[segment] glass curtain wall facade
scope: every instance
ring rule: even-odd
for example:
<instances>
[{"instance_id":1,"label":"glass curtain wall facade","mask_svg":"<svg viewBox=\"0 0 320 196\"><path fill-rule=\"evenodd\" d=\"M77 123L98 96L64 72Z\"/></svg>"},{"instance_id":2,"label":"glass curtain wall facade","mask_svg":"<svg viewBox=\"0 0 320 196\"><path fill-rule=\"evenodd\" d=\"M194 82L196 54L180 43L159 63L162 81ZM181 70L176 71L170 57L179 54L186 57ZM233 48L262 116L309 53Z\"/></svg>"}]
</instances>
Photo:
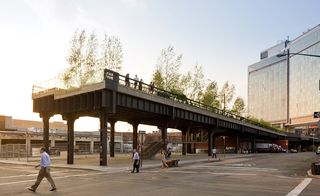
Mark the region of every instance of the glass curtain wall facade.
<instances>
[{"instance_id":1,"label":"glass curtain wall facade","mask_svg":"<svg viewBox=\"0 0 320 196\"><path fill-rule=\"evenodd\" d=\"M287 97L286 93L287 81L286 74L287 76L286 62L277 62L277 63L252 71L249 76L248 87L248 107L249 115L256 118L261 119L268 121L284 121L286 118Z\"/></svg>"},{"instance_id":2,"label":"glass curtain wall facade","mask_svg":"<svg viewBox=\"0 0 320 196\"><path fill-rule=\"evenodd\" d=\"M289 53L311 54L320 55L320 24L290 42L278 44L262 52L260 61L248 67L248 112L250 116L268 121L276 125L290 129L304 128L312 126L316 126L317 119L313 119L313 112L320 111L320 58L314 57L297 55L291 54L288 61L287 56L279 57L276 55L285 52L289 49Z\"/></svg>"}]
</instances>

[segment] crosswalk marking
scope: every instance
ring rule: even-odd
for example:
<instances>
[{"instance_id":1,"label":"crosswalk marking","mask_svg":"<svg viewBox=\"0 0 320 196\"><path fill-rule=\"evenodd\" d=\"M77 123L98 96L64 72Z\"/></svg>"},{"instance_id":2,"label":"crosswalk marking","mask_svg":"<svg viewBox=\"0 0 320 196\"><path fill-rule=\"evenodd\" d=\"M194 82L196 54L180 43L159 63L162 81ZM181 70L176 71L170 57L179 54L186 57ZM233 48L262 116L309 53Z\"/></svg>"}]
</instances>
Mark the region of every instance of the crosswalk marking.
<instances>
[{"instance_id":1,"label":"crosswalk marking","mask_svg":"<svg viewBox=\"0 0 320 196\"><path fill-rule=\"evenodd\" d=\"M205 169L221 169L232 170L236 170L245 171L243 170L252 171L270 171L268 172L276 171L274 172L279 171L279 169L271 168L265 168L255 167L239 166L228 166L230 165L224 166L215 166L209 165L211 166L207 165L209 166L189 166L188 168Z\"/></svg>"},{"instance_id":2,"label":"crosswalk marking","mask_svg":"<svg viewBox=\"0 0 320 196\"><path fill-rule=\"evenodd\" d=\"M90 173L80 174L70 175L62 176L54 177L54 179L70 178L71 177L81 177L88 176L97 175L106 174L102 172L97 172L99 173ZM0 183L0 187L1 186L16 184L20 184L28 182L33 182L37 179L34 179L30 180L26 180L18 181L10 182Z\"/></svg>"},{"instance_id":3,"label":"crosswalk marking","mask_svg":"<svg viewBox=\"0 0 320 196\"><path fill-rule=\"evenodd\" d=\"M299 185L295 187L292 191L287 194L287 196L298 196L307 186L312 180L311 178L305 178Z\"/></svg>"},{"instance_id":4,"label":"crosswalk marking","mask_svg":"<svg viewBox=\"0 0 320 196\"><path fill-rule=\"evenodd\" d=\"M209 172L193 171L188 171L182 170L184 171L172 170L166 170L165 172L171 173L175 173L190 174L202 174L219 175L223 175L240 176L255 176L258 174L246 173L239 173L223 172ZM145 171L142 173L161 173L164 171Z\"/></svg>"}]
</instances>

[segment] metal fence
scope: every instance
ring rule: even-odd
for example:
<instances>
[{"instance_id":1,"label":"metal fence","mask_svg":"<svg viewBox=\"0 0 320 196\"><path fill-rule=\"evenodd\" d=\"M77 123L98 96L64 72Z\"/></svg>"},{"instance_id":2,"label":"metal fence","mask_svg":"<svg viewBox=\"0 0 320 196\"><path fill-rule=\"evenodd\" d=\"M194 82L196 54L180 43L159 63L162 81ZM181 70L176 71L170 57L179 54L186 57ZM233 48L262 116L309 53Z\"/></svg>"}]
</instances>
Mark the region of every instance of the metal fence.
<instances>
[{"instance_id":1,"label":"metal fence","mask_svg":"<svg viewBox=\"0 0 320 196\"><path fill-rule=\"evenodd\" d=\"M0 158L10 159L15 158L13 159L17 158L19 161L21 157L22 158L29 156L28 152L27 154L27 149L25 144L5 144L7 145L2 145L1 148L0 154Z\"/></svg>"}]
</instances>

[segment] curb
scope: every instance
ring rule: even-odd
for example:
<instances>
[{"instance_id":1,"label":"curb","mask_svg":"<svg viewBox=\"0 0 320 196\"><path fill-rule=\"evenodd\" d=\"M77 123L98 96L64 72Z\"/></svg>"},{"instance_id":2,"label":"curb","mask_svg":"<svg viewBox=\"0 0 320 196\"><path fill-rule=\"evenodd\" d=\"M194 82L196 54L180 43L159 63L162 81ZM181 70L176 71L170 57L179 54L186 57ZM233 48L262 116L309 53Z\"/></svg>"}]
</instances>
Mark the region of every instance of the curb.
<instances>
[{"instance_id":1,"label":"curb","mask_svg":"<svg viewBox=\"0 0 320 196\"><path fill-rule=\"evenodd\" d=\"M320 175L314 175L311 173L311 169L309 170L308 170L306 175L311 178L320 179Z\"/></svg>"},{"instance_id":2,"label":"curb","mask_svg":"<svg viewBox=\"0 0 320 196\"><path fill-rule=\"evenodd\" d=\"M117 167L111 166L100 166L80 165L66 165L52 164L51 166L52 168L77 169L94 171L107 172L115 172L128 171L132 170L130 166L123 166ZM206 163L214 162L218 162L222 160L222 159L211 160L205 159L198 159L196 160L183 160L179 161L179 166L192 164L195 163L203 163L208 162ZM12 164L26 166L33 166L36 164L32 162L7 161L4 161L0 160L0 163L5 164ZM146 169L161 168L161 164L159 161L159 163L143 165L141 168Z\"/></svg>"}]
</instances>

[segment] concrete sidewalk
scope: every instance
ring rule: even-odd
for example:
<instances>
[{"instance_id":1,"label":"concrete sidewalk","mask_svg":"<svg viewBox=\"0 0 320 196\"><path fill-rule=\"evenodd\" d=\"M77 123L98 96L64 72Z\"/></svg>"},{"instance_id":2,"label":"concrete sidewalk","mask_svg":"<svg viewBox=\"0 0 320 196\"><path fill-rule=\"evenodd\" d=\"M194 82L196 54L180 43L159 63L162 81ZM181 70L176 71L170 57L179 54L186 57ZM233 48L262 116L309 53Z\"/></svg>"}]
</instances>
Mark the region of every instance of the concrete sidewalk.
<instances>
[{"instance_id":1,"label":"concrete sidewalk","mask_svg":"<svg viewBox=\"0 0 320 196\"><path fill-rule=\"evenodd\" d=\"M58 157L52 157L52 163L51 167L56 168L78 169L87 170L99 171L106 172L115 172L128 171L132 170L131 154L119 154L114 157L108 157L107 166L99 166L99 155L95 155L76 155L74 160L74 164L66 164L66 159ZM196 163L203 162L221 161L226 159L239 158L249 158L258 154L229 154L223 155L219 154L217 159L213 159L205 154L189 154L184 156L175 154L172 157L172 159L180 159L179 166ZM36 165L39 161L39 156L34 158L28 158L28 162L26 159L14 160L7 159L7 160L0 159L0 163L4 164L8 164L23 165L32 166ZM160 168L162 164L160 157L156 156L154 159L142 160L142 165L141 169Z\"/></svg>"}]
</instances>

